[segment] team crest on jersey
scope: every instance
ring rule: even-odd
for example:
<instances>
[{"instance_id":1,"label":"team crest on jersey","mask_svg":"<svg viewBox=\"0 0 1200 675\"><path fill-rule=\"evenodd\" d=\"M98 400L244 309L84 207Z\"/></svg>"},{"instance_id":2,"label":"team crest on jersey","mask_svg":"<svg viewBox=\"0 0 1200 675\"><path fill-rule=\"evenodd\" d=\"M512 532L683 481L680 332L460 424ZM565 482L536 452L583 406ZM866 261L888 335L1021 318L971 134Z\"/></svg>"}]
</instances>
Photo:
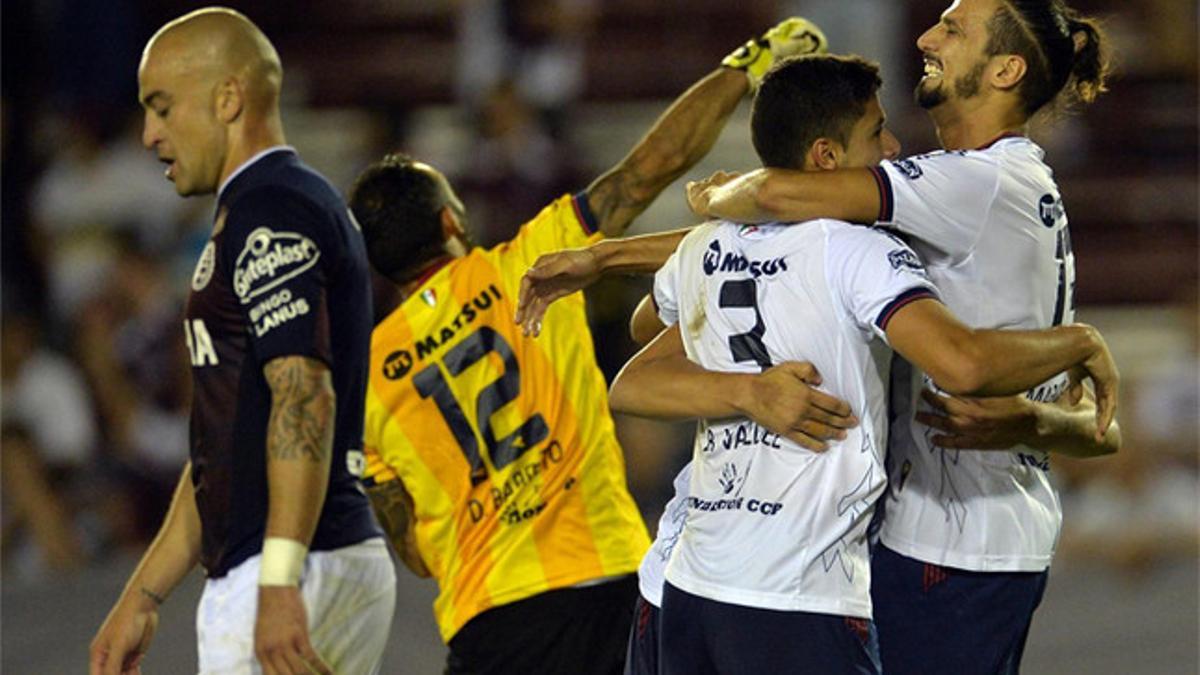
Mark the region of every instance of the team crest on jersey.
<instances>
[{"instance_id":1,"label":"team crest on jersey","mask_svg":"<svg viewBox=\"0 0 1200 675\"><path fill-rule=\"evenodd\" d=\"M420 295L421 299L430 307L435 307L437 303L437 295L435 289L427 289L422 291Z\"/></svg>"},{"instance_id":2,"label":"team crest on jersey","mask_svg":"<svg viewBox=\"0 0 1200 675\"><path fill-rule=\"evenodd\" d=\"M215 243L210 240L203 250L195 268L191 283L193 291L198 292L204 289L211 279L215 269Z\"/></svg>"},{"instance_id":3,"label":"team crest on jersey","mask_svg":"<svg viewBox=\"0 0 1200 675\"><path fill-rule=\"evenodd\" d=\"M243 305L249 303L256 297L273 289L313 267L319 259L320 251L314 241L298 233L274 231L266 227L260 227L251 232L247 238L243 249L236 260L233 278L233 288Z\"/></svg>"}]
</instances>

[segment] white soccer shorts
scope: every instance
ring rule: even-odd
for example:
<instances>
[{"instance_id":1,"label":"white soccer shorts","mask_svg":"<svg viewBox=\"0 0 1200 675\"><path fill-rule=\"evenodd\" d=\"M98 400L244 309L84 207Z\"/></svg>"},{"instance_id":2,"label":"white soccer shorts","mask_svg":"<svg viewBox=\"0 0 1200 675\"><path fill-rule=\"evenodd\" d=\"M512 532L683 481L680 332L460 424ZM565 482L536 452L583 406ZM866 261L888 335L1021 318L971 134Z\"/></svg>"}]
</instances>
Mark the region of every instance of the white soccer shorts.
<instances>
[{"instance_id":1,"label":"white soccer shorts","mask_svg":"<svg viewBox=\"0 0 1200 675\"><path fill-rule=\"evenodd\" d=\"M310 640L315 650L338 675L374 675L378 673L389 633L395 605L396 582L393 564L383 538L374 538L358 544L334 550L310 552L306 559L300 585L307 613ZM254 634L257 606L257 587L261 556L256 555L241 563L222 578L207 580L198 608L197 619L199 671L202 675L260 675L263 671L254 654Z\"/></svg>"}]
</instances>

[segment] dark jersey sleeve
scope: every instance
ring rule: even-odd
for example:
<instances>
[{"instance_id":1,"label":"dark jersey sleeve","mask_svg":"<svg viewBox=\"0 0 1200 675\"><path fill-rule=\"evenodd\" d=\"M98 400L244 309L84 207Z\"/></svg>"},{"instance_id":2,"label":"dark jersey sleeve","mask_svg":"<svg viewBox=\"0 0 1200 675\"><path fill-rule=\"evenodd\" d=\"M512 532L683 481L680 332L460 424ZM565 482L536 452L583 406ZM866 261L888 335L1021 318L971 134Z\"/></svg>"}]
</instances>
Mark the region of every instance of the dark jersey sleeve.
<instances>
[{"instance_id":1,"label":"dark jersey sleeve","mask_svg":"<svg viewBox=\"0 0 1200 675\"><path fill-rule=\"evenodd\" d=\"M312 357L332 366L328 300L328 278L342 251L328 217L318 205L294 190L272 185L249 191L232 204L226 222L228 242L223 262L248 329L250 353L260 366L277 357L294 355Z\"/></svg>"}]
</instances>

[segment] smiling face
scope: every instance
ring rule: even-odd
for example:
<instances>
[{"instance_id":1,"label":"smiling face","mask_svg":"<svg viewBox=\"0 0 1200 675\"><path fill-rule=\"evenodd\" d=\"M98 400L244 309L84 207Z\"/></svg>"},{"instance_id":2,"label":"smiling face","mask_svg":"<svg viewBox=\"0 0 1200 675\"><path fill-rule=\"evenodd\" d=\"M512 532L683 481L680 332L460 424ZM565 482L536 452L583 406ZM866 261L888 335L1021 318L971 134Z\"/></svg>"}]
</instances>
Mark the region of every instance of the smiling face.
<instances>
[{"instance_id":1,"label":"smiling face","mask_svg":"<svg viewBox=\"0 0 1200 675\"><path fill-rule=\"evenodd\" d=\"M988 23L999 8L999 0L957 0L943 13L939 22L919 37L917 45L924 55L924 74L916 89L916 100L923 108L932 109L948 102L973 98L979 94L989 57L986 53L989 37Z\"/></svg>"},{"instance_id":2,"label":"smiling face","mask_svg":"<svg viewBox=\"0 0 1200 675\"><path fill-rule=\"evenodd\" d=\"M139 99L144 109L143 145L155 152L159 160L167 164L165 176L174 183L176 192L182 196L210 193L217 189L225 152L226 130L216 116L216 84L208 68L196 62L202 60L169 35L162 35L151 41L144 52L138 74L139 86Z\"/></svg>"}]
</instances>

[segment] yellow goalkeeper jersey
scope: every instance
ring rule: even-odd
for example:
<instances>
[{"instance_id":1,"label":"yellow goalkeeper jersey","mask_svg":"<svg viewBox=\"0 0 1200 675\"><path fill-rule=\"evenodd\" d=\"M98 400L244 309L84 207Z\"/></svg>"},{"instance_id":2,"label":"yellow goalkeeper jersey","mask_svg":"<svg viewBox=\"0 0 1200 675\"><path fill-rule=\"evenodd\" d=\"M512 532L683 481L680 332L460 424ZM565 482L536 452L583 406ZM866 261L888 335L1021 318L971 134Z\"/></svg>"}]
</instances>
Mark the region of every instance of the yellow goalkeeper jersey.
<instances>
[{"instance_id":1,"label":"yellow goalkeeper jersey","mask_svg":"<svg viewBox=\"0 0 1200 675\"><path fill-rule=\"evenodd\" d=\"M605 381L596 363L582 293L555 302L545 316L540 338L525 338L513 320L521 276L540 254L587 244L599 238L584 195L560 198L523 226L515 239L488 250L477 249L439 269L373 331L365 426L366 480L368 484L400 479L414 499L418 551L440 586L433 612L446 642L479 612L553 589L634 572L650 541L626 484L624 460L608 409Z\"/></svg>"}]
</instances>

